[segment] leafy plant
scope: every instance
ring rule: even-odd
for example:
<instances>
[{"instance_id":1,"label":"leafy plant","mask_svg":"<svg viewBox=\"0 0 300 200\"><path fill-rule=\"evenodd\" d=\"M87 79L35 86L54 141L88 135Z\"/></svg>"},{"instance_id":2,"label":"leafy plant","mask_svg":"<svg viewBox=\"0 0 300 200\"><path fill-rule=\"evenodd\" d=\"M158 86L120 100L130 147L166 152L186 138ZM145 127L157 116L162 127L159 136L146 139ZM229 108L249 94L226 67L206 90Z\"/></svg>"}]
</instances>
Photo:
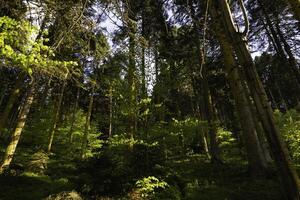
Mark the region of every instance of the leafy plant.
<instances>
[{"instance_id":1,"label":"leafy plant","mask_svg":"<svg viewBox=\"0 0 300 200\"><path fill-rule=\"evenodd\" d=\"M164 189L169 186L165 181L160 180L157 178L153 176L149 176L149 177L144 178L137 181L136 183L136 187L142 198L148 199L152 197L158 189Z\"/></svg>"}]
</instances>

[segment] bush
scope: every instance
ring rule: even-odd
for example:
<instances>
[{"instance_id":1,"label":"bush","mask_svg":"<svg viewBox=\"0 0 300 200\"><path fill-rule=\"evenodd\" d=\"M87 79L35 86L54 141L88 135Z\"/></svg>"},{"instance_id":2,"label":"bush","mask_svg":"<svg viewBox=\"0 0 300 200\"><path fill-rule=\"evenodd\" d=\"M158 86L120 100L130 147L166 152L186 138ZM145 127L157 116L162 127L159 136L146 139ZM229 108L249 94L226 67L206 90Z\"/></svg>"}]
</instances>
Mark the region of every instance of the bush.
<instances>
[{"instance_id":1,"label":"bush","mask_svg":"<svg viewBox=\"0 0 300 200\"><path fill-rule=\"evenodd\" d=\"M291 156L296 162L300 162L300 113L293 109L286 112L287 113L282 113L277 110L276 110L274 114L275 114L276 121L279 127L284 139L286 142Z\"/></svg>"},{"instance_id":2,"label":"bush","mask_svg":"<svg viewBox=\"0 0 300 200\"><path fill-rule=\"evenodd\" d=\"M123 136L114 136L111 140L98 156L92 159L81 168L83 182L85 182L84 191L90 195L98 194L105 195L124 195L131 191L135 184L136 180L137 180L155 173L156 169L155 166L164 164L163 154L159 145L155 143L153 144L149 144L141 140L130 140Z\"/></svg>"},{"instance_id":3,"label":"bush","mask_svg":"<svg viewBox=\"0 0 300 200\"><path fill-rule=\"evenodd\" d=\"M148 176L150 177L143 178L139 180L135 183L137 190L141 197L145 199L150 199L155 196L155 192L160 189L164 190L169 185L164 181L162 181L157 178L153 176Z\"/></svg>"}]
</instances>

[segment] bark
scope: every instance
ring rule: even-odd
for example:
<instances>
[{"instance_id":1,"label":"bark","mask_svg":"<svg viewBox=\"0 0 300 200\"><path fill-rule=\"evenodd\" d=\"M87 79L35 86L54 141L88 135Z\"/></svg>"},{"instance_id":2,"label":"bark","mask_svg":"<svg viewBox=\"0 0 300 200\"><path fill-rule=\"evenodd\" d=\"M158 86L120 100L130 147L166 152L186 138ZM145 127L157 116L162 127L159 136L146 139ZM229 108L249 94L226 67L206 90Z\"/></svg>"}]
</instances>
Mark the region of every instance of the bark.
<instances>
[{"instance_id":1,"label":"bark","mask_svg":"<svg viewBox=\"0 0 300 200\"><path fill-rule=\"evenodd\" d=\"M270 147L274 156L275 163L282 181L285 192L287 199L293 200L297 200L300 198L299 187L299 181L298 176L296 172L291 163L287 149L282 139L278 128L275 122L272 109L268 102L267 96L263 86L260 80L255 67L250 53L247 44L247 40L244 35L242 35L236 31L234 25L230 9L228 4L226 0L213 0L212 12L218 13L218 19L223 21L223 30L228 36L233 45L238 58L239 62L243 67L246 76L247 82L255 103L258 113L261 117L264 130Z\"/></svg>"},{"instance_id":2,"label":"bark","mask_svg":"<svg viewBox=\"0 0 300 200\"><path fill-rule=\"evenodd\" d=\"M203 112L208 124L208 131L210 146L209 150L210 154L209 156L212 163L223 163L220 154L220 150L218 144L217 137L217 133L216 120L214 110L212 103L211 95L209 86L207 78L207 70L205 65L204 67L202 76L201 78L201 74L198 74L197 71L201 71L204 63L204 57L200 43L200 37L199 33L200 29L195 12L194 7L193 9L192 1L188 1L192 19L193 23L194 30L197 36L198 36L196 41L197 47L198 61L196 69L191 70L192 74L192 79L194 79L194 91L197 97L199 97L201 92L196 89L196 82L200 81L198 87L202 87L203 91L203 105L204 107ZM202 131L203 136L203 140L205 151L208 150L206 138ZM198 106L198 110L199 116L198 121L201 116L201 107L197 101ZM197 74L196 77L193 77L193 73Z\"/></svg>"},{"instance_id":3,"label":"bark","mask_svg":"<svg viewBox=\"0 0 300 200\"><path fill-rule=\"evenodd\" d=\"M113 119L113 91L112 86L110 86L109 93L109 137L110 139L112 135L112 131L113 125L112 127Z\"/></svg>"},{"instance_id":4,"label":"bark","mask_svg":"<svg viewBox=\"0 0 300 200\"><path fill-rule=\"evenodd\" d=\"M11 140L6 149L2 162L0 166L0 175L7 168L8 168L12 160L18 144L20 137L25 125L28 114L30 110L30 108L33 102L35 89L34 80L32 80L28 87L29 87L27 96L26 97L23 105L19 114L16 127L11 137Z\"/></svg>"},{"instance_id":5,"label":"bark","mask_svg":"<svg viewBox=\"0 0 300 200\"><path fill-rule=\"evenodd\" d=\"M26 75L26 73L22 72L19 75L18 79L16 82L13 90L12 93L9 98L3 113L0 120L0 135L2 138L3 131L9 120L9 116L16 101L19 97L21 92L21 89L25 79Z\"/></svg>"},{"instance_id":6,"label":"bark","mask_svg":"<svg viewBox=\"0 0 300 200\"><path fill-rule=\"evenodd\" d=\"M141 44L142 52L141 58L142 56L141 71L142 84L141 87L143 99L147 97L146 80L146 75L145 71L146 65L145 52L146 54L145 49L146 49L145 44ZM145 13L143 10L142 15L142 35L146 40L145 25L146 27L145 22ZM145 4L148 5L148 1L144 1Z\"/></svg>"},{"instance_id":7,"label":"bark","mask_svg":"<svg viewBox=\"0 0 300 200\"><path fill-rule=\"evenodd\" d=\"M90 122L92 111L94 98L93 95L94 97L95 88L95 84L93 84L89 102L88 111L86 116L86 120L84 134L82 144L81 154L81 158L84 159L85 155L85 153L88 143L88 137L90 130Z\"/></svg>"},{"instance_id":8,"label":"bark","mask_svg":"<svg viewBox=\"0 0 300 200\"><path fill-rule=\"evenodd\" d=\"M205 115L207 120L208 126L208 130L210 141L210 148L211 162L214 163L223 163L223 162L220 155L220 151L217 140L217 132L216 121L214 113L214 111L212 103L210 91L208 83L205 72L203 74L203 87L205 110Z\"/></svg>"},{"instance_id":9,"label":"bark","mask_svg":"<svg viewBox=\"0 0 300 200\"><path fill-rule=\"evenodd\" d=\"M196 100L195 104L194 114L197 120L197 124L200 134L200 141L201 147L204 151L208 159L211 159L209 152L209 150L207 140L205 136L203 126L200 122L203 120L202 117L199 104L200 100L200 92L201 88L200 87L197 83L198 83L202 82L199 80L197 81L193 74L192 69L190 74L192 81L192 83L193 91L195 96L195 100Z\"/></svg>"},{"instance_id":10,"label":"bark","mask_svg":"<svg viewBox=\"0 0 300 200\"><path fill-rule=\"evenodd\" d=\"M273 162L270 151L269 150L269 145L267 144L265 135L264 130L262 126L261 119L257 111L253 101L251 97L251 94L248 87L244 81L243 82L243 87L246 94L247 100L251 110L251 115L256 128L257 134L261 149L263 153L265 160L268 164ZM245 80L245 77L242 78Z\"/></svg>"},{"instance_id":11,"label":"bark","mask_svg":"<svg viewBox=\"0 0 300 200\"><path fill-rule=\"evenodd\" d=\"M137 109L137 95L136 64L135 60L136 52L136 44L137 22L137 18L136 20L137 15L136 11L134 9L135 4L134 1L127 1L124 5L124 20L126 21L127 29L127 35L129 39L129 52L127 77L128 85L128 106L129 110L128 117L128 125L127 130L131 139L133 140L136 134L137 124L137 115L136 117Z\"/></svg>"},{"instance_id":12,"label":"bark","mask_svg":"<svg viewBox=\"0 0 300 200\"><path fill-rule=\"evenodd\" d=\"M55 112L54 114L53 123L51 128L49 140L47 148L48 153L49 152L51 152L53 142L55 133L57 129L57 125L61 108L63 98L65 89L67 82L68 81L64 80L58 99Z\"/></svg>"},{"instance_id":13,"label":"bark","mask_svg":"<svg viewBox=\"0 0 300 200\"><path fill-rule=\"evenodd\" d=\"M230 86L236 105L237 112L242 129L243 136L248 158L249 171L252 176L264 176L267 170L267 163L264 156L262 147L260 145L254 120L252 115L250 106L243 86L238 67L235 60L234 56L234 52L229 41L226 39L226 35L224 35L220 25L215 22L215 33L220 43L224 61L226 71Z\"/></svg>"},{"instance_id":14,"label":"bark","mask_svg":"<svg viewBox=\"0 0 300 200\"><path fill-rule=\"evenodd\" d=\"M79 99L80 95L80 88L78 88L77 91L76 100L73 111L72 115L71 124L69 132L69 142L72 143L73 143L73 138L74 128L76 120L76 115L78 108Z\"/></svg>"},{"instance_id":15,"label":"bark","mask_svg":"<svg viewBox=\"0 0 300 200\"><path fill-rule=\"evenodd\" d=\"M130 57L128 74L129 90L130 113L129 117L130 117L129 123L129 127L130 137L132 139L135 137L136 133L136 106L137 108L136 101L137 96L136 79L136 74L135 76L136 71L135 60L135 41L134 43L135 38L131 36L130 39Z\"/></svg>"}]
</instances>

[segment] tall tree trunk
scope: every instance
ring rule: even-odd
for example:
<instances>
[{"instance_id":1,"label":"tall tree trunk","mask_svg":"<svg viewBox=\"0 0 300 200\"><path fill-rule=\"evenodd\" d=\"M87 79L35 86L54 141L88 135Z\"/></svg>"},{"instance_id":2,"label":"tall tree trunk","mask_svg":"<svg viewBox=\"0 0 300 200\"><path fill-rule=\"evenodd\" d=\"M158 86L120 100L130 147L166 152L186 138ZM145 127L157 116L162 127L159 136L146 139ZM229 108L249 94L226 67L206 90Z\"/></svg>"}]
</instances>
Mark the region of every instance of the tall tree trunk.
<instances>
[{"instance_id":1,"label":"tall tree trunk","mask_svg":"<svg viewBox=\"0 0 300 200\"><path fill-rule=\"evenodd\" d=\"M230 86L236 105L237 112L242 129L243 136L246 149L249 167L249 171L252 176L260 176L265 175L267 168L267 163L264 156L263 151L260 144L252 114L250 106L247 100L246 94L243 86L238 67L235 60L234 56L234 52L229 42L226 38L226 35L224 35L220 25L217 23L215 23L215 33L217 38L220 43L225 65L225 70L226 70Z\"/></svg>"},{"instance_id":2,"label":"tall tree trunk","mask_svg":"<svg viewBox=\"0 0 300 200\"><path fill-rule=\"evenodd\" d=\"M56 108L54 115L53 122L50 133L49 142L48 141L47 151L49 152L51 151L54 138L55 133L57 129L57 125L61 108L63 98L65 89L67 82L67 80L64 80L62 85L61 90L59 94L57 103ZM66 76L67 78L67 75Z\"/></svg>"},{"instance_id":3,"label":"tall tree trunk","mask_svg":"<svg viewBox=\"0 0 300 200\"><path fill-rule=\"evenodd\" d=\"M267 143L263 127L262 126L261 120L254 103L252 98L251 97L251 91L250 93L249 88L247 85L245 81L243 81L243 86L246 96L248 104L251 110L251 114L253 121L255 125L255 130L256 128L257 135L261 149L265 159L266 163L272 163L273 161L273 160L270 153L268 144ZM240 73L243 80L245 80L245 77Z\"/></svg>"},{"instance_id":4,"label":"tall tree trunk","mask_svg":"<svg viewBox=\"0 0 300 200\"><path fill-rule=\"evenodd\" d=\"M88 107L88 111L86 117L86 121L85 125L84 134L82 142L81 154L81 158L84 159L85 155L85 153L88 143L88 137L90 130L90 121L92 112L94 97L95 88L95 84L93 83L92 87L92 91L91 91L89 103Z\"/></svg>"},{"instance_id":5,"label":"tall tree trunk","mask_svg":"<svg viewBox=\"0 0 300 200\"><path fill-rule=\"evenodd\" d=\"M76 120L76 114L78 110L79 99L80 95L80 88L78 88L77 91L76 100L73 111L72 115L70 128L69 132L68 136L69 134L69 142L72 143L73 143L73 138L74 128Z\"/></svg>"},{"instance_id":6,"label":"tall tree trunk","mask_svg":"<svg viewBox=\"0 0 300 200\"><path fill-rule=\"evenodd\" d=\"M129 21L128 19L129 29L129 59L128 74L129 94L129 104L130 108L129 115L129 130L130 138L133 140L136 134L137 124L137 95L136 64L135 60L136 52L136 43L135 39L136 35L136 21L135 16L132 10L131 11L132 1L127 9Z\"/></svg>"},{"instance_id":7,"label":"tall tree trunk","mask_svg":"<svg viewBox=\"0 0 300 200\"><path fill-rule=\"evenodd\" d=\"M203 86L204 103L205 107L205 116L207 120L208 126L208 130L210 141L210 148L211 162L214 163L223 163L223 162L220 155L220 150L218 145L217 136L217 132L216 121L213 107L212 102L210 91L207 78L206 75L206 71L204 68L203 78L203 82L202 80Z\"/></svg>"},{"instance_id":8,"label":"tall tree trunk","mask_svg":"<svg viewBox=\"0 0 300 200\"><path fill-rule=\"evenodd\" d=\"M200 136L199 140L200 138L201 149L203 149L208 159L211 159L211 157L209 153L209 150L207 141L204 131L203 126L200 122L203 120L201 114L199 102L201 102L200 97L201 88L199 84L201 83L201 80L197 80L194 74L193 69L192 71L191 69L190 74L192 81L193 92L195 97L195 103L194 116L196 117L197 121L197 126L199 130Z\"/></svg>"},{"instance_id":9,"label":"tall tree trunk","mask_svg":"<svg viewBox=\"0 0 300 200\"><path fill-rule=\"evenodd\" d=\"M113 137L112 136L112 132L113 124L112 126L113 120L113 90L111 85L110 84L109 93L109 138Z\"/></svg>"},{"instance_id":10,"label":"tall tree trunk","mask_svg":"<svg viewBox=\"0 0 300 200\"><path fill-rule=\"evenodd\" d=\"M228 4L226 0L213 0L212 13L218 16L217 20L222 20L223 24L223 30L228 36L233 45L238 58L239 62L243 67L246 76L247 82L255 103L258 112L261 117L264 130L274 157L275 162L281 177L283 187L285 190L285 194L288 199L293 200L297 200L300 198L299 187L299 181L298 176L295 170L292 165L287 149L282 139L278 128L275 122L272 109L268 102L266 93L262 84L260 80L255 67L250 53L248 49L247 42L245 35L237 32L234 25L231 12ZM245 20L247 20L247 17L245 13ZM239 2L242 4L242 1Z\"/></svg>"},{"instance_id":11,"label":"tall tree trunk","mask_svg":"<svg viewBox=\"0 0 300 200\"><path fill-rule=\"evenodd\" d=\"M12 160L17 146L22 132L24 128L28 114L29 114L30 108L33 102L35 89L34 79L32 78L31 82L28 87L28 93L25 99L18 117L16 128L11 136L11 140L6 149L2 162L0 166L0 174L9 166Z\"/></svg>"},{"instance_id":12,"label":"tall tree trunk","mask_svg":"<svg viewBox=\"0 0 300 200\"><path fill-rule=\"evenodd\" d=\"M142 52L141 59L142 57L141 70L140 68L141 72L142 83L141 87L142 97L145 98L147 97L147 93L146 78L146 71L145 73L146 65L146 61L145 56L146 50L145 52L146 46L147 45L142 43L141 46L142 50L141 54ZM144 9L142 12L142 35L146 41L146 37L147 37L145 32L146 20L146 14ZM142 6L148 6L149 2L150 1L147 0L143 1L144 5Z\"/></svg>"},{"instance_id":13,"label":"tall tree trunk","mask_svg":"<svg viewBox=\"0 0 300 200\"><path fill-rule=\"evenodd\" d=\"M9 118L9 116L16 101L19 98L22 86L26 77L26 73L25 72L21 72L15 84L12 92L9 98L3 113L0 120L0 137L2 137L3 131L8 122Z\"/></svg>"}]
</instances>

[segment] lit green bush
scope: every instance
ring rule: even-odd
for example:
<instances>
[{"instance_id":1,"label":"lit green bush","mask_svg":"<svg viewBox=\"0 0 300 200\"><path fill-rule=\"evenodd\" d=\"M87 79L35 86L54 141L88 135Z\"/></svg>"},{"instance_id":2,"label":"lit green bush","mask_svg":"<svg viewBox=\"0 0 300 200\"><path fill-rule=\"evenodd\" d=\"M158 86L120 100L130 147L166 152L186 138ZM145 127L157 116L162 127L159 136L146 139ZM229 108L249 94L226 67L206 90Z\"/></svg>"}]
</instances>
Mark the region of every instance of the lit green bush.
<instances>
[{"instance_id":1,"label":"lit green bush","mask_svg":"<svg viewBox=\"0 0 300 200\"><path fill-rule=\"evenodd\" d=\"M295 110L292 109L285 113L281 113L277 109L274 114L275 114L276 121L279 127L284 139L286 142L290 152L290 154L292 157L296 162L300 162L300 113Z\"/></svg>"},{"instance_id":2,"label":"lit green bush","mask_svg":"<svg viewBox=\"0 0 300 200\"><path fill-rule=\"evenodd\" d=\"M169 186L168 185L165 181L160 180L157 178L153 176L149 176L149 177L144 178L137 181L135 185L142 198L149 199L153 196L154 196L156 191L159 189L164 189Z\"/></svg>"}]
</instances>

